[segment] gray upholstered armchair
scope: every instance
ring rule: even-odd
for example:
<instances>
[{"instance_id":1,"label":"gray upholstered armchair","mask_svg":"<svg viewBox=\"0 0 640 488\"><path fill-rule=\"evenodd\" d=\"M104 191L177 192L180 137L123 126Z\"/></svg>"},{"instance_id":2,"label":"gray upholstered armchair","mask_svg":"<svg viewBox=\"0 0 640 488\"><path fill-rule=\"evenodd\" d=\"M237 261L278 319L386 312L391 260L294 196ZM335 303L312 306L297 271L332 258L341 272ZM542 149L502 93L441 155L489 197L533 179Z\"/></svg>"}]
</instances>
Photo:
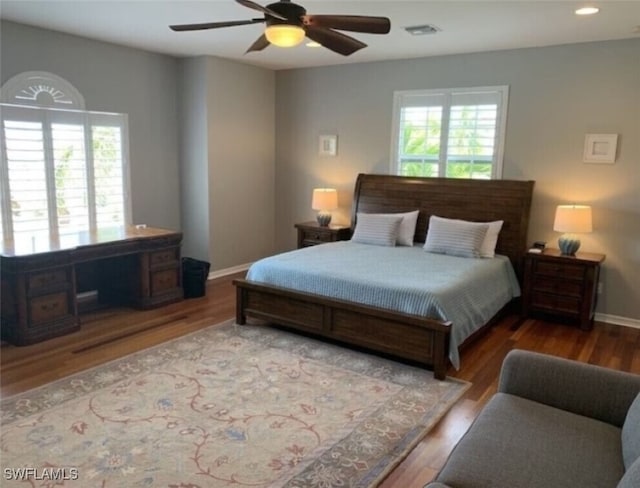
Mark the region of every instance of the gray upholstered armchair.
<instances>
[{"instance_id":1,"label":"gray upholstered armchair","mask_svg":"<svg viewBox=\"0 0 640 488\"><path fill-rule=\"evenodd\" d=\"M640 488L640 376L532 352L513 350L507 356L503 364L498 391L485 407L455 448L434 482L428 484L427 488Z\"/></svg>"}]
</instances>

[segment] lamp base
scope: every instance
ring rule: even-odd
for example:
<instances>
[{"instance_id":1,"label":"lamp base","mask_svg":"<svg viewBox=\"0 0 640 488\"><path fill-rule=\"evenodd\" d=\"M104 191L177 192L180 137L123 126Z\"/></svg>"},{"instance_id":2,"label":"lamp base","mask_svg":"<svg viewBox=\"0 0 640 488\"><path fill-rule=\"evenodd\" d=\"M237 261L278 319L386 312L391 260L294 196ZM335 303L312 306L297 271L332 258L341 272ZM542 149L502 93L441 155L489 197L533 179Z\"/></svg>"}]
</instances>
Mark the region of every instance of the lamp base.
<instances>
[{"instance_id":1,"label":"lamp base","mask_svg":"<svg viewBox=\"0 0 640 488\"><path fill-rule=\"evenodd\" d=\"M325 227L329 225L331 221L332 217L331 213L329 212L324 212L322 211L317 214L317 221L320 226Z\"/></svg>"},{"instance_id":2,"label":"lamp base","mask_svg":"<svg viewBox=\"0 0 640 488\"><path fill-rule=\"evenodd\" d=\"M563 234L558 240L558 244L561 254L573 256L577 252L581 245L581 241L573 235L569 234Z\"/></svg>"}]
</instances>

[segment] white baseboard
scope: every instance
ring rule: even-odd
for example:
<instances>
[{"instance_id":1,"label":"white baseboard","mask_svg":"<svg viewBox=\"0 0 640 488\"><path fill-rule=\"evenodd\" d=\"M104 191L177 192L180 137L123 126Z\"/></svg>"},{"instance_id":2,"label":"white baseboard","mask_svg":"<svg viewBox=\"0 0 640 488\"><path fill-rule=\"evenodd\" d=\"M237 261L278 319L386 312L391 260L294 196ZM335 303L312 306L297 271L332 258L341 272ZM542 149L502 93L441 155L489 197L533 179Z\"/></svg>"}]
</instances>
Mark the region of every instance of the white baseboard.
<instances>
[{"instance_id":1,"label":"white baseboard","mask_svg":"<svg viewBox=\"0 0 640 488\"><path fill-rule=\"evenodd\" d=\"M594 319L597 321L612 324L625 326L640 329L640 320L636 319L607 314L596 313Z\"/></svg>"},{"instance_id":2,"label":"white baseboard","mask_svg":"<svg viewBox=\"0 0 640 488\"><path fill-rule=\"evenodd\" d=\"M210 272L207 279L210 280L214 279L245 271L247 271L252 263L247 263L223 269Z\"/></svg>"}]
</instances>

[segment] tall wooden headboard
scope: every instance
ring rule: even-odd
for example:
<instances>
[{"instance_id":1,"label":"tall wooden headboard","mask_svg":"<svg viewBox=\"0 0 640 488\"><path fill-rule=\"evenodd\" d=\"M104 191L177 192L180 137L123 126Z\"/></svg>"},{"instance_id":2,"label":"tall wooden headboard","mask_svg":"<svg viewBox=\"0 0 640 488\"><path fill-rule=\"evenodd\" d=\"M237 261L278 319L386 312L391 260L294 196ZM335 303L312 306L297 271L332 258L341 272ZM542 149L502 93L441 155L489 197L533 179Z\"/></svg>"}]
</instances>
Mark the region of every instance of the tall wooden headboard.
<instances>
[{"instance_id":1,"label":"tall wooden headboard","mask_svg":"<svg viewBox=\"0 0 640 488\"><path fill-rule=\"evenodd\" d=\"M352 208L351 227L355 228L356 216L357 212L372 213L393 213L420 210L414 242L425 242L430 215L436 215L441 217L481 222L504 220L495 251L509 257L520 276L523 255L527 248L527 234L534 181L496 180L481 180L446 178L411 177L369 174L359 174L356 183Z\"/></svg>"}]
</instances>

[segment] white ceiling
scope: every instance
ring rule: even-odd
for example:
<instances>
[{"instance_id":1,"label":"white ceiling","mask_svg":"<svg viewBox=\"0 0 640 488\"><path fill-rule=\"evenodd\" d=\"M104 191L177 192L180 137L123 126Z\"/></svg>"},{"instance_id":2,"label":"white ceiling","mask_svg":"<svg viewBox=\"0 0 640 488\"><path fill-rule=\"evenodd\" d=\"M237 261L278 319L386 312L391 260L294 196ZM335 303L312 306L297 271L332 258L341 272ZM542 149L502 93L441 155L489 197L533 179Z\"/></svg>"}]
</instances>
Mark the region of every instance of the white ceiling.
<instances>
[{"instance_id":1,"label":"white ceiling","mask_svg":"<svg viewBox=\"0 0 640 488\"><path fill-rule=\"evenodd\" d=\"M346 58L323 48L310 48L303 45L286 49L271 46L261 52L243 53L264 30L261 24L191 32L172 32L168 24L195 23L252 19L263 15L231 0L192 1L188 0L142 0L132 1L110 0L1 0L0 18L100 40L180 57L187 56L212 55L274 69L318 66L485 51L640 37L640 0L614 1L515 0L487 1L482 0L414 1L352 0L342 1L297 0L311 14L340 14L385 16L390 18L392 27L389 35L349 33L369 46ZM441 31L434 35L411 36L403 28L426 23L436 25ZM575 16L574 9L587 5L596 5L601 9L599 14L587 17ZM255 0L262 5L272 2Z\"/></svg>"}]
</instances>

